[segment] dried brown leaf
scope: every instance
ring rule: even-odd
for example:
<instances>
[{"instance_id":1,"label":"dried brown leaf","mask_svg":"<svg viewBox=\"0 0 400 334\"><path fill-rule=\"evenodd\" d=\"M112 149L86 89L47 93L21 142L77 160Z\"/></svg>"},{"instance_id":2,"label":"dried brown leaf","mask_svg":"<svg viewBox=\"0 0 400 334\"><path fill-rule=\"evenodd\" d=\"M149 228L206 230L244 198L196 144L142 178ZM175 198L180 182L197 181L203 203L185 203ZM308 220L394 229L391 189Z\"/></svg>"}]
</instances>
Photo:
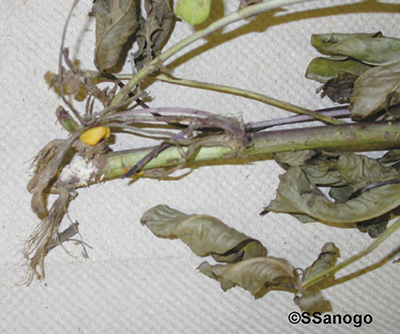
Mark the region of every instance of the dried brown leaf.
<instances>
[{"instance_id":1,"label":"dried brown leaf","mask_svg":"<svg viewBox=\"0 0 400 334\"><path fill-rule=\"evenodd\" d=\"M165 42L173 29L175 21L175 15L172 9L172 5L170 0L145 0L146 20L141 15L140 19L140 23L136 38L139 47L134 56L135 63L138 70L139 70L148 62L152 60Z\"/></svg>"},{"instance_id":2,"label":"dried brown leaf","mask_svg":"<svg viewBox=\"0 0 400 334\"><path fill-rule=\"evenodd\" d=\"M96 19L96 35L95 64L100 71L105 70L112 70L117 64L120 58L124 48L130 37L135 33L139 23L139 0L96 0L93 7Z\"/></svg>"},{"instance_id":3,"label":"dried brown leaf","mask_svg":"<svg viewBox=\"0 0 400 334\"><path fill-rule=\"evenodd\" d=\"M329 224L350 224L371 219L385 214L397 208L400 204L400 198L398 195L400 188L400 184L389 184L366 191L344 203L332 203L316 185L311 183L305 172L299 167L290 167L281 179L276 198L265 209L268 211L294 214L298 219L302 216L308 217L303 221L317 221Z\"/></svg>"},{"instance_id":4,"label":"dried brown leaf","mask_svg":"<svg viewBox=\"0 0 400 334\"><path fill-rule=\"evenodd\" d=\"M306 268L304 272L302 277L302 281L304 281L321 273L326 270L335 265L338 257L340 257L340 252L334 243L328 241L322 248L317 260L310 266ZM324 281L324 284L331 283L334 278L333 276L330 276L329 279Z\"/></svg>"},{"instance_id":5,"label":"dried brown leaf","mask_svg":"<svg viewBox=\"0 0 400 334\"><path fill-rule=\"evenodd\" d=\"M350 100L350 108L353 119L363 119L377 113L382 110L387 109L394 105L400 104L400 62L398 62L393 64L371 69L362 74L355 82L353 95Z\"/></svg>"},{"instance_id":6,"label":"dried brown leaf","mask_svg":"<svg viewBox=\"0 0 400 334\"><path fill-rule=\"evenodd\" d=\"M262 297L269 291L274 289L292 291L295 289L298 279L293 267L286 259L271 257L263 257L248 259L234 264L222 265L211 265L207 262L203 262L198 268L201 273L220 282L221 288L225 291L235 286L239 286L248 291L257 299Z\"/></svg>"},{"instance_id":7,"label":"dried brown leaf","mask_svg":"<svg viewBox=\"0 0 400 334\"><path fill-rule=\"evenodd\" d=\"M171 208L165 205L158 205L145 212L141 219L141 223L147 226L156 236L166 238L174 239L178 238L188 245L195 254L199 256L203 256L212 255L217 261L224 262L235 262L244 259L255 257L266 256L267 252L266 248L258 241L247 236L226 225L214 217L203 215L187 215Z\"/></svg>"},{"instance_id":8,"label":"dried brown leaf","mask_svg":"<svg viewBox=\"0 0 400 334\"><path fill-rule=\"evenodd\" d=\"M68 70L63 72L62 79L61 83L62 87L60 87L60 77L49 70L45 73L44 78L49 87L54 89L57 94L61 96L61 89L64 96L65 95L73 95L77 101L83 101L87 96L88 92L85 86L82 82L79 74Z\"/></svg>"},{"instance_id":9,"label":"dried brown leaf","mask_svg":"<svg viewBox=\"0 0 400 334\"><path fill-rule=\"evenodd\" d=\"M334 275L330 275L320 282L312 286L306 291L302 291L302 293L295 296L294 301L301 309L312 313L316 311L321 312L321 313L331 311L332 309L330 302L324 298L321 292L322 289L332 283L334 279ZM340 255L339 249L331 242L327 242L322 248L317 260L309 267L305 269L301 280L302 282L323 272L336 264L337 259Z\"/></svg>"},{"instance_id":10,"label":"dried brown leaf","mask_svg":"<svg viewBox=\"0 0 400 334\"><path fill-rule=\"evenodd\" d=\"M355 82L359 76L355 74L349 73L350 72L338 71L337 77L330 79L322 86L317 90L317 93L322 90L324 92L321 94L321 98L327 96L334 102L342 104L345 103L349 103L352 95Z\"/></svg>"}]
</instances>

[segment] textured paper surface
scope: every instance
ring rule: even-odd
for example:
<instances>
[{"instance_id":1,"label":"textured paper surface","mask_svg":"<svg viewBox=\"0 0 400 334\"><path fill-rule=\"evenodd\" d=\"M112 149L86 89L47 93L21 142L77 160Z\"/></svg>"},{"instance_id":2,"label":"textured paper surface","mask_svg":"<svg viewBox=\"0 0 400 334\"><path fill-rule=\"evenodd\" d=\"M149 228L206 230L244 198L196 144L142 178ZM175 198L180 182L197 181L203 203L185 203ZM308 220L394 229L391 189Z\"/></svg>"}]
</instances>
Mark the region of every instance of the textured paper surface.
<instances>
[{"instance_id":1,"label":"textured paper surface","mask_svg":"<svg viewBox=\"0 0 400 334\"><path fill-rule=\"evenodd\" d=\"M375 271L351 281L324 291L337 314L372 314L373 324L356 328L352 325L291 325L286 318L291 311L298 311L291 294L274 291L257 301L247 292L237 287L224 293L218 284L194 270L204 259L196 257L182 242L158 239L139 222L142 213L154 205L163 203L187 213L202 213L215 216L244 233L260 240L268 249L270 255L287 258L295 267L306 267L312 263L325 242L332 241L340 248L342 260L365 248L372 240L356 230L342 230L318 224L305 225L285 215L259 216L259 212L274 197L281 169L271 161L244 166L218 166L199 169L179 181L142 180L129 186L126 180L119 180L78 191L80 196L70 205L69 218L79 221L82 238L94 248L88 249L89 259L82 259L79 247L70 243L65 246L75 257L71 256L61 247L51 252L46 261L46 279L42 282L34 281L30 287L16 285L24 278L25 268L20 252L24 242L39 221L31 211L26 185L31 175L29 167L35 154L53 138L66 138L66 134L55 120L55 110L60 101L44 82L43 75L47 70L57 71L58 52L63 25L72 1L34 0L0 1L0 45L1 157L0 162L1 219L0 224L0 333L321 333L377 333L396 333L400 318L399 265L389 263ZM318 54L309 44L311 33L382 31L385 35L398 37L398 7L367 1L357 7L354 1L330 1L326 0L297 5L287 10L262 15L253 22L240 22L193 45L172 60L176 76L225 84L258 91L293 103L311 108L330 106L329 101L320 99L315 93L318 84L305 80L304 73L308 62ZM285 116L289 114L256 102L209 92L157 83L149 89L154 99L152 106L173 106L197 108L229 115L241 115L246 122ZM71 55L80 59L84 67L93 68L94 22L88 22L87 17L92 1L81 1L73 17L67 38ZM399 232L351 270L357 270L377 261L398 245ZM213 16L218 17L237 8L238 1L213 1ZM169 45L188 35L193 29L184 23L178 23ZM132 146L131 142L124 141L117 148Z\"/></svg>"}]
</instances>

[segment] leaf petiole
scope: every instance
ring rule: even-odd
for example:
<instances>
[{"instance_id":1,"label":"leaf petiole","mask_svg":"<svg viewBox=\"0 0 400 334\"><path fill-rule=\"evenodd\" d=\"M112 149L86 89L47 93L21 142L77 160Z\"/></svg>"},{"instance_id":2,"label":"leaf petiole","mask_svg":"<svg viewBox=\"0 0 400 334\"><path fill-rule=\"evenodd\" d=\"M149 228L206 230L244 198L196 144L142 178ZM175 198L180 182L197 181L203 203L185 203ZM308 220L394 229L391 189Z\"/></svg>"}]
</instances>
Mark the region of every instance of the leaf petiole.
<instances>
[{"instance_id":1,"label":"leaf petiole","mask_svg":"<svg viewBox=\"0 0 400 334\"><path fill-rule=\"evenodd\" d=\"M400 217L388 228L368 247L364 250L358 253L344 261L304 281L300 285L300 289L305 290L316 284L326 278L326 277L334 274L357 261L372 252L390 236L400 227Z\"/></svg>"}]
</instances>

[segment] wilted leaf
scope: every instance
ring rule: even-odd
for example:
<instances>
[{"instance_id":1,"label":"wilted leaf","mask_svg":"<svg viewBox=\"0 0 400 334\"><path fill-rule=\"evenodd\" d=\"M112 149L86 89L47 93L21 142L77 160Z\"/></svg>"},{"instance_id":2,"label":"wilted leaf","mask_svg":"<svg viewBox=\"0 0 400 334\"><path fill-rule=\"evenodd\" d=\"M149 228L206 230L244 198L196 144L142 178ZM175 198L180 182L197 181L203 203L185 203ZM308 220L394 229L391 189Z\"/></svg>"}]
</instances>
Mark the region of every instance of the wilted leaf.
<instances>
[{"instance_id":1,"label":"wilted leaf","mask_svg":"<svg viewBox=\"0 0 400 334\"><path fill-rule=\"evenodd\" d=\"M244 259L255 257L266 256L267 252L266 248L258 241L247 236L226 225L214 217L203 215L187 215L171 208L165 205L158 205L145 212L141 219L141 223L147 226L156 236L171 239L180 238L184 243L188 245L195 254L199 256L205 256L210 255L219 262L235 262Z\"/></svg>"},{"instance_id":2,"label":"wilted leaf","mask_svg":"<svg viewBox=\"0 0 400 334\"><path fill-rule=\"evenodd\" d=\"M170 0L145 0L146 20L141 15L140 19L140 23L136 38L138 45L138 50L134 53L134 58L137 69L139 70L148 62L154 58L162 45L166 40L173 28L175 21L175 16L172 10Z\"/></svg>"},{"instance_id":3,"label":"wilted leaf","mask_svg":"<svg viewBox=\"0 0 400 334\"><path fill-rule=\"evenodd\" d=\"M383 37L383 35L380 31L376 33L352 33L348 34L344 33L340 33L318 34L313 34L311 38L311 44L321 53L332 55L337 55L332 53L330 48L334 48L337 44L342 42L350 38L368 39L380 37Z\"/></svg>"},{"instance_id":4,"label":"wilted leaf","mask_svg":"<svg viewBox=\"0 0 400 334\"><path fill-rule=\"evenodd\" d=\"M336 264L337 259L340 255L339 249L331 242L327 242L322 248L317 260L309 267L305 269L302 277L302 281L303 281L323 272ZM335 278L331 275L329 279L328 278L329 284ZM324 284L326 284L328 280L324 280Z\"/></svg>"},{"instance_id":5,"label":"wilted leaf","mask_svg":"<svg viewBox=\"0 0 400 334\"><path fill-rule=\"evenodd\" d=\"M192 25L198 25L204 23L207 19L210 13L211 5L211 0L178 0L175 6L175 11L176 15L180 17L187 22Z\"/></svg>"},{"instance_id":6,"label":"wilted leaf","mask_svg":"<svg viewBox=\"0 0 400 334\"><path fill-rule=\"evenodd\" d=\"M386 229L390 219L390 214L387 214L382 216L374 218L371 220L366 221L357 223L357 227L361 232L368 233L371 238L376 238L380 236Z\"/></svg>"},{"instance_id":7,"label":"wilted leaf","mask_svg":"<svg viewBox=\"0 0 400 334\"><path fill-rule=\"evenodd\" d=\"M275 289L293 291L298 281L295 270L291 264L284 259L271 257L262 257L245 260L234 264L222 265L211 265L207 262L203 262L198 268L200 272L220 282L221 288L225 291L235 286L239 286L248 291L257 299L263 297L269 291Z\"/></svg>"},{"instance_id":8,"label":"wilted leaf","mask_svg":"<svg viewBox=\"0 0 400 334\"><path fill-rule=\"evenodd\" d=\"M275 160L286 170L290 167L300 167L305 173L310 182L316 186L331 187L329 194L333 198L338 202L345 202L349 200L351 196L355 197L355 193L372 184L397 178L399 171L393 165L399 161L398 156L394 153L390 156L387 154L385 159L376 160L363 155L331 153L326 152L318 154L313 151L301 151L297 152L290 152L275 154ZM395 152L395 150L390 151Z\"/></svg>"},{"instance_id":9,"label":"wilted leaf","mask_svg":"<svg viewBox=\"0 0 400 334\"><path fill-rule=\"evenodd\" d=\"M332 203L316 185L311 182L301 167L291 167L287 171L281 178L276 197L265 209L269 211L294 214L297 218L304 216L311 218L311 220L323 222L329 224L345 224L354 223L371 219L385 214L393 210L400 205L400 196L398 196L400 189L400 184L388 184L384 186L371 189L362 193L358 196L343 203ZM361 183L367 184L365 181Z\"/></svg>"},{"instance_id":10,"label":"wilted leaf","mask_svg":"<svg viewBox=\"0 0 400 334\"><path fill-rule=\"evenodd\" d=\"M349 102L352 95L353 90L354 86L354 83L359 76L348 72L338 71L337 77L330 79L321 87L317 91L317 93L323 90L321 97L327 96L334 102L341 103L341 104Z\"/></svg>"},{"instance_id":11,"label":"wilted leaf","mask_svg":"<svg viewBox=\"0 0 400 334\"><path fill-rule=\"evenodd\" d=\"M321 312L319 313L329 312L333 309L329 301L324 298L323 294L319 291L314 291L316 292L300 295L295 296L294 301L299 308L304 311L308 311L311 315L315 312Z\"/></svg>"},{"instance_id":12,"label":"wilted leaf","mask_svg":"<svg viewBox=\"0 0 400 334\"><path fill-rule=\"evenodd\" d=\"M332 283L334 279L334 275L330 275L320 282L310 287L307 291L303 291L301 295L297 295L294 300L297 305L303 310L308 311L312 313L316 311L321 312L328 312L332 309L329 301L325 300L320 290ZM323 272L336 264L337 259L340 255L339 250L334 243L330 242L324 245L317 259L310 267L306 268L302 276L302 282Z\"/></svg>"},{"instance_id":13,"label":"wilted leaf","mask_svg":"<svg viewBox=\"0 0 400 334\"><path fill-rule=\"evenodd\" d=\"M135 33L138 23L139 0L96 0L93 7L96 19L96 35L95 64L100 71L112 69L116 65L119 60L124 47L130 37Z\"/></svg>"},{"instance_id":14,"label":"wilted leaf","mask_svg":"<svg viewBox=\"0 0 400 334\"><path fill-rule=\"evenodd\" d=\"M329 192L329 196L337 203L343 203L347 202L354 192L352 191L351 187L347 186L343 186L341 187L332 187Z\"/></svg>"},{"instance_id":15,"label":"wilted leaf","mask_svg":"<svg viewBox=\"0 0 400 334\"><path fill-rule=\"evenodd\" d=\"M80 127L78 123L74 120L67 110L65 110L62 106L58 106L56 112L57 119L60 123L69 133L73 133L77 131Z\"/></svg>"},{"instance_id":16,"label":"wilted leaf","mask_svg":"<svg viewBox=\"0 0 400 334\"><path fill-rule=\"evenodd\" d=\"M339 171L335 168L338 155L333 153L317 155L317 151L307 150L306 151L288 152L275 154L274 158L279 165L286 170L290 167L301 167L311 182L319 186L342 186L346 184L343 179Z\"/></svg>"},{"instance_id":17,"label":"wilted leaf","mask_svg":"<svg viewBox=\"0 0 400 334\"><path fill-rule=\"evenodd\" d=\"M351 59L339 59L318 57L311 61L307 68L305 76L309 79L324 83L331 79L337 78L339 72L343 71L349 73L351 73L358 76L364 72L372 68L372 66L367 65L355 60Z\"/></svg>"},{"instance_id":18,"label":"wilted leaf","mask_svg":"<svg viewBox=\"0 0 400 334\"><path fill-rule=\"evenodd\" d=\"M389 167L389 166L397 168L400 167L400 149L393 149L389 151L383 156L383 157L378 160L380 164Z\"/></svg>"},{"instance_id":19,"label":"wilted leaf","mask_svg":"<svg viewBox=\"0 0 400 334\"><path fill-rule=\"evenodd\" d=\"M344 154L339 157L335 166L334 167L340 174L347 186L332 187L328 194L338 203L344 203L355 197L365 189L385 180L391 180L398 177L398 170L389 163L385 163L382 159L376 160L362 155L348 154ZM382 233L386 228L387 223L390 218L388 214L383 215L372 219L357 223L358 230L369 233L371 237L376 237Z\"/></svg>"},{"instance_id":20,"label":"wilted leaf","mask_svg":"<svg viewBox=\"0 0 400 334\"><path fill-rule=\"evenodd\" d=\"M400 39L385 37L380 32L373 34L341 34L337 33L327 34L312 35L311 44L320 52L324 54L346 58L350 57L366 64L375 66L392 64L400 61Z\"/></svg>"},{"instance_id":21,"label":"wilted leaf","mask_svg":"<svg viewBox=\"0 0 400 334\"><path fill-rule=\"evenodd\" d=\"M301 166L305 165L307 161L308 161L317 155L317 152L313 150L302 150L304 151L289 152L285 152L275 153L274 156L275 161L283 168L287 169L291 166Z\"/></svg>"},{"instance_id":22,"label":"wilted leaf","mask_svg":"<svg viewBox=\"0 0 400 334\"><path fill-rule=\"evenodd\" d=\"M363 155L351 154L341 154L337 160L336 168L340 173L348 185L352 187L353 192L370 184L381 181L398 177L399 173L395 168L383 165L377 160Z\"/></svg>"},{"instance_id":23,"label":"wilted leaf","mask_svg":"<svg viewBox=\"0 0 400 334\"><path fill-rule=\"evenodd\" d=\"M371 69L362 74L356 81L354 87L354 91L351 100L350 99L351 104L350 108L353 119L362 119L372 115L384 109L388 109L389 107L400 103L400 62L397 63Z\"/></svg>"}]
</instances>

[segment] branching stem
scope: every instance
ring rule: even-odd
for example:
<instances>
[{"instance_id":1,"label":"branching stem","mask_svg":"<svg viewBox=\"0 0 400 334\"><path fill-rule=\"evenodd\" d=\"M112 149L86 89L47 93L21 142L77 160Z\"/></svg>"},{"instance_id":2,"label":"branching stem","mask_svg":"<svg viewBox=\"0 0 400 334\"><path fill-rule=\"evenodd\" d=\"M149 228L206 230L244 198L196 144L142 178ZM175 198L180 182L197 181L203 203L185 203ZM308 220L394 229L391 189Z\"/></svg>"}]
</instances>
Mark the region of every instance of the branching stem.
<instances>
[{"instance_id":1,"label":"branching stem","mask_svg":"<svg viewBox=\"0 0 400 334\"><path fill-rule=\"evenodd\" d=\"M112 101L111 106L119 106L123 104L130 91L143 80L158 69L168 59L184 48L196 41L209 35L214 32L219 30L228 25L237 21L248 18L261 13L284 6L302 2L313 1L311 0L269 0L271 1L264 2L243 8L228 15L212 23L204 29L200 30L185 38L161 54L142 68L126 85L116 96L114 100Z\"/></svg>"},{"instance_id":2,"label":"branching stem","mask_svg":"<svg viewBox=\"0 0 400 334\"><path fill-rule=\"evenodd\" d=\"M314 111L294 105L290 103L273 98L266 95L243 89L210 83L176 78L162 74L155 76L157 80L174 84L220 92L235 95L259 101L272 106L302 115L307 115L317 120L330 124L344 124L344 122Z\"/></svg>"}]
</instances>

